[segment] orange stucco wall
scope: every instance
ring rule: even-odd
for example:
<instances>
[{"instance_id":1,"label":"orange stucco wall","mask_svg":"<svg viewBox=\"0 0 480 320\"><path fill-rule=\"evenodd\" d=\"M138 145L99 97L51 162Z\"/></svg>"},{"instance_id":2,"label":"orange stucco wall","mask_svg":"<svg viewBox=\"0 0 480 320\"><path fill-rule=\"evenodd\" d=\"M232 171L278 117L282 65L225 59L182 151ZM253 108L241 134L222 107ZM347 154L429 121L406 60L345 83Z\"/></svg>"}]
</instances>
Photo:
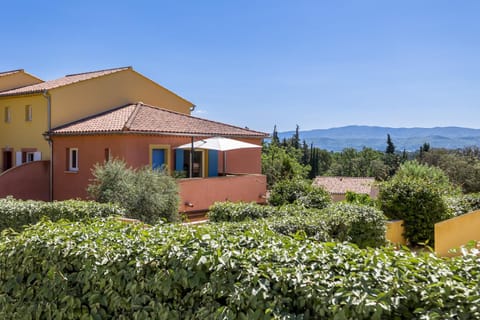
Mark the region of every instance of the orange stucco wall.
<instances>
[{"instance_id":1,"label":"orange stucco wall","mask_svg":"<svg viewBox=\"0 0 480 320\"><path fill-rule=\"evenodd\" d=\"M27 199L49 201L49 161L35 161L18 166L6 171L0 175L0 198L5 197L10 195L17 199Z\"/></svg>"},{"instance_id":2,"label":"orange stucco wall","mask_svg":"<svg viewBox=\"0 0 480 320\"><path fill-rule=\"evenodd\" d=\"M266 189L266 176L259 174L253 175L246 175L219 177L203 179L193 178L195 179L183 179L179 180L180 198L182 199L179 212L206 211L214 202L223 201L228 201L239 202L237 201L250 202L265 203Z\"/></svg>"},{"instance_id":3,"label":"orange stucco wall","mask_svg":"<svg viewBox=\"0 0 480 320\"><path fill-rule=\"evenodd\" d=\"M402 220L390 220L392 221L387 221L386 226L387 227L386 234L386 239L393 244L402 245L406 245L406 240L404 237L404 221Z\"/></svg>"},{"instance_id":4,"label":"orange stucco wall","mask_svg":"<svg viewBox=\"0 0 480 320\"><path fill-rule=\"evenodd\" d=\"M435 224L435 252L441 256L449 256L456 255L448 251L451 249L458 249L462 246L473 240L476 241L480 241L480 210L478 210L453 218Z\"/></svg>"},{"instance_id":5,"label":"orange stucco wall","mask_svg":"<svg viewBox=\"0 0 480 320\"><path fill-rule=\"evenodd\" d=\"M92 178L91 170L96 163L103 163L105 159L105 148L110 149L111 157L125 160L127 164L135 168L150 165L150 145L158 145L170 147L168 161L170 165L169 169L174 171L174 161L175 147L191 141L189 137L124 134L114 134L112 135L80 136L53 136L53 166L54 176L53 191L55 200L61 200L73 198L87 198L86 188ZM227 157L228 172L257 174L261 174L260 153L259 149L254 152L248 149L236 151L230 151ZM79 168L78 172L68 172L67 167L67 148L78 148ZM260 139L256 139L256 144L260 144ZM219 168L222 164L219 156ZM255 138L249 141L254 144Z\"/></svg>"}]
</instances>

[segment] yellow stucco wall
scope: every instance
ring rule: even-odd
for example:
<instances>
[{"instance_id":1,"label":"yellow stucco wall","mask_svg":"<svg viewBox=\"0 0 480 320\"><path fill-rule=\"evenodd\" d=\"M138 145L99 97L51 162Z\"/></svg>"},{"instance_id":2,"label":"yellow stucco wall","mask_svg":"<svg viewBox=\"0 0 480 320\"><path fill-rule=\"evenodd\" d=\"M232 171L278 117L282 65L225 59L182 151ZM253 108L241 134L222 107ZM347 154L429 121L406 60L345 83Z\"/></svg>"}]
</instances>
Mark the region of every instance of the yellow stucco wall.
<instances>
[{"instance_id":1,"label":"yellow stucco wall","mask_svg":"<svg viewBox=\"0 0 480 320\"><path fill-rule=\"evenodd\" d=\"M452 256L453 254L449 253L449 249L457 249L473 240L480 241L480 209L457 217L440 222L435 225L435 252L441 256Z\"/></svg>"},{"instance_id":2,"label":"yellow stucco wall","mask_svg":"<svg viewBox=\"0 0 480 320\"><path fill-rule=\"evenodd\" d=\"M37 148L42 154L42 160L48 160L50 155L48 144L44 139L42 135L47 129L47 100L41 95L26 96L8 97L0 98L0 151L4 148L13 148L13 164L15 164L15 152L19 151L23 148ZM32 121L25 121L25 106L29 104L32 108ZM4 113L5 107L9 107L11 116L11 121L6 123L4 117ZM3 156L0 152L0 172L3 165Z\"/></svg>"},{"instance_id":3,"label":"yellow stucco wall","mask_svg":"<svg viewBox=\"0 0 480 320\"><path fill-rule=\"evenodd\" d=\"M54 127L111 109L120 106L130 103L141 101L145 103L187 114L190 114L190 109L192 103L180 97L131 69L114 73L108 75L50 90L52 98L52 127Z\"/></svg>"},{"instance_id":4,"label":"yellow stucco wall","mask_svg":"<svg viewBox=\"0 0 480 320\"><path fill-rule=\"evenodd\" d=\"M403 220L390 220L392 221L387 221L386 225L387 227L386 235L386 239L390 242L394 244L406 245L406 241L403 235L404 231Z\"/></svg>"},{"instance_id":5,"label":"yellow stucco wall","mask_svg":"<svg viewBox=\"0 0 480 320\"><path fill-rule=\"evenodd\" d=\"M22 71L19 71L14 73L0 77L0 91L11 89L19 88L19 87L31 85L36 84L43 81L39 79Z\"/></svg>"}]
</instances>

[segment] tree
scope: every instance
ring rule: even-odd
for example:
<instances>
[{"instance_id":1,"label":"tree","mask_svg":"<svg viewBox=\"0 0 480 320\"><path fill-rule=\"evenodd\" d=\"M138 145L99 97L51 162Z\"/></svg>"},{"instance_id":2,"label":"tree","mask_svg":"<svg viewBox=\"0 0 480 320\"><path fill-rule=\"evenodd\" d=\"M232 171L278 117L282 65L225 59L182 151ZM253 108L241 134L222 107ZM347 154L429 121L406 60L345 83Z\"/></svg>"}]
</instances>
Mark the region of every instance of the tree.
<instances>
[{"instance_id":1,"label":"tree","mask_svg":"<svg viewBox=\"0 0 480 320\"><path fill-rule=\"evenodd\" d=\"M385 153L390 154L394 154L395 152L395 147L391 139L390 134L387 134L387 145Z\"/></svg>"},{"instance_id":2,"label":"tree","mask_svg":"<svg viewBox=\"0 0 480 320\"><path fill-rule=\"evenodd\" d=\"M292 138L292 145L295 149L299 149L300 147L300 137L299 130L299 126L297 123L295 133Z\"/></svg>"},{"instance_id":3,"label":"tree","mask_svg":"<svg viewBox=\"0 0 480 320\"><path fill-rule=\"evenodd\" d=\"M148 167L137 169L128 168L124 162L117 159L103 163L102 165L96 164L92 170L94 178L91 184L87 187L87 191L92 198L99 202L108 202L115 203L125 208L129 217L138 219L147 223L152 224L158 223L162 220L173 221L178 220L178 206L179 202L177 185L174 179L168 175L162 170L153 170Z\"/></svg>"},{"instance_id":4,"label":"tree","mask_svg":"<svg viewBox=\"0 0 480 320\"><path fill-rule=\"evenodd\" d=\"M278 136L277 127L278 126L274 125L273 133L272 135L272 139L271 143L278 146L280 143L279 137Z\"/></svg>"},{"instance_id":5,"label":"tree","mask_svg":"<svg viewBox=\"0 0 480 320\"><path fill-rule=\"evenodd\" d=\"M404 220L405 232L407 238L413 244L418 244L427 241L432 245L434 238L434 224L449 217L445 200L445 196L458 194L458 190L450 182L448 178L442 170L438 168L420 164L415 161L408 161L402 164L394 176L388 182L383 182L380 186L379 200L381 208L388 217L392 219L400 219Z\"/></svg>"},{"instance_id":6,"label":"tree","mask_svg":"<svg viewBox=\"0 0 480 320\"><path fill-rule=\"evenodd\" d=\"M271 144L264 144L262 151L262 173L267 176L267 183L269 187L273 186L276 182L284 179L305 178L310 170L310 165L305 166L301 164L300 160L302 151L299 149L295 149L291 147L278 146Z\"/></svg>"}]
</instances>

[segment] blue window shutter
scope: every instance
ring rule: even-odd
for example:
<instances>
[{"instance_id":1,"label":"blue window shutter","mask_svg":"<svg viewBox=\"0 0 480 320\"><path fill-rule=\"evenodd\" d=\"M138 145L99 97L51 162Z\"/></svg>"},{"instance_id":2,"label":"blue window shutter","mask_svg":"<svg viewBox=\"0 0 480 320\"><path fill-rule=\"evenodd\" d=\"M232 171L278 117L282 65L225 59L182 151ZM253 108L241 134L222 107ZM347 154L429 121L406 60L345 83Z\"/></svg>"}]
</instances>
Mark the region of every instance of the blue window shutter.
<instances>
[{"instance_id":1,"label":"blue window shutter","mask_svg":"<svg viewBox=\"0 0 480 320\"><path fill-rule=\"evenodd\" d=\"M161 169L163 164L165 164L165 150L163 149L153 149L152 152L152 169Z\"/></svg>"},{"instance_id":2,"label":"blue window shutter","mask_svg":"<svg viewBox=\"0 0 480 320\"><path fill-rule=\"evenodd\" d=\"M175 154L175 170L178 171L183 171L184 169L184 150L180 149L176 149Z\"/></svg>"},{"instance_id":3,"label":"blue window shutter","mask_svg":"<svg viewBox=\"0 0 480 320\"><path fill-rule=\"evenodd\" d=\"M208 176L211 177L218 176L218 151L216 150L209 150L208 153Z\"/></svg>"}]
</instances>

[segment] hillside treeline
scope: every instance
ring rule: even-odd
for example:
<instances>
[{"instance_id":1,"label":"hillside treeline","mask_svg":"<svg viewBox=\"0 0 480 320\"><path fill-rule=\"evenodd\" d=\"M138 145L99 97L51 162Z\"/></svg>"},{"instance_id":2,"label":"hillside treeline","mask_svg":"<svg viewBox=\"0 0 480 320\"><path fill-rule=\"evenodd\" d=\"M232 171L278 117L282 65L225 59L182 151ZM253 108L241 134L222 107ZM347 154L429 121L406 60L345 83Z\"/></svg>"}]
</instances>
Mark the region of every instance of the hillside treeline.
<instances>
[{"instance_id":1,"label":"hillside treeline","mask_svg":"<svg viewBox=\"0 0 480 320\"><path fill-rule=\"evenodd\" d=\"M365 147L361 151L353 148L346 148L339 152L330 151L316 147L300 140L298 125L295 132L291 138L279 139L275 126L271 141L263 146L262 163L263 171L267 176L269 185L280 179L297 176L312 178L319 176L375 177L379 181L387 180L394 175L400 165L406 161L415 160L423 164L437 167L443 170L454 184L462 188L464 193L480 192L480 148L475 146L452 150L448 149L436 148L425 142L416 152L408 152L404 150L397 150L394 143L394 138L387 134L384 152Z\"/></svg>"}]
</instances>

